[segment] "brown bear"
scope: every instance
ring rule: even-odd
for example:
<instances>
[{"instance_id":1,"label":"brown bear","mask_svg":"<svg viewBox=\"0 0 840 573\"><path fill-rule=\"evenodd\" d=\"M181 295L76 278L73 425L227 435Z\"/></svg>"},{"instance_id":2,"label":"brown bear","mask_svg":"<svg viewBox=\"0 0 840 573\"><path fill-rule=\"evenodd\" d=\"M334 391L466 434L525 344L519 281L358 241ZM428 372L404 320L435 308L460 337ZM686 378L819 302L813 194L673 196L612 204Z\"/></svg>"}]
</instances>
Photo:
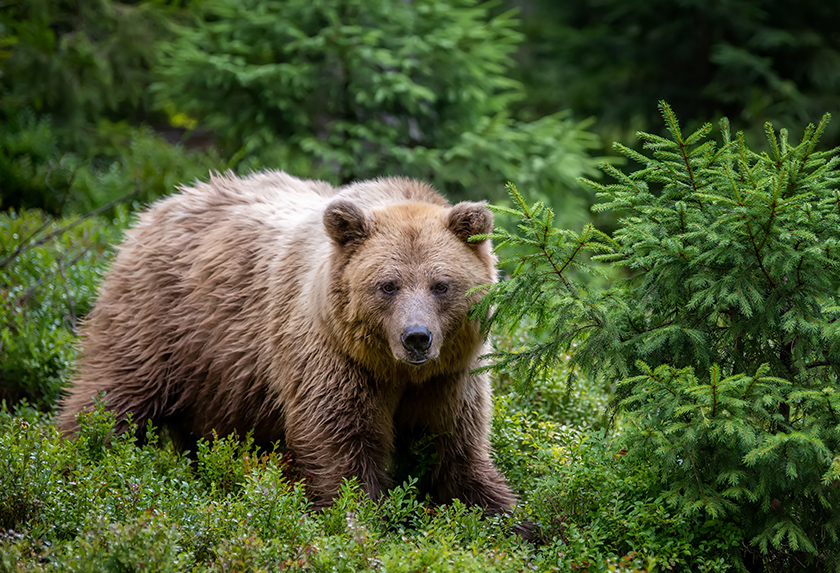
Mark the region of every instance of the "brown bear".
<instances>
[{"instance_id":1,"label":"brown bear","mask_svg":"<svg viewBox=\"0 0 840 573\"><path fill-rule=\"evenodd\" d=\"M59 429L70 435L78 429L76 413L92 408L94 396L104 390L106 406L117 415L119 432L127 429L125 418L130 412L141 429L148 420L191 437L253 432L256 443L282 441L292 452L318 507L330 503L344 478L355 476L374 499L392 485L394 464L407 437L424 435L433 440L433 466L421 480L421 488L441 503L456 498L492 512L508 509L516 499L491 460L488 438L491 392L487 376L473 373L484 345L478 325L467 316L478 295L468 290L495 281L495 260L489 241L469 242L469 236L491 232L493 216L482 203L463 202L452 206L428 185L404 178L384 178L335 188L325 182L302 180L281 172L263 172L245 177L215 176L153 205L127 233L81 331L78 373L59 412Z\"/></svg>"}]
</instances>

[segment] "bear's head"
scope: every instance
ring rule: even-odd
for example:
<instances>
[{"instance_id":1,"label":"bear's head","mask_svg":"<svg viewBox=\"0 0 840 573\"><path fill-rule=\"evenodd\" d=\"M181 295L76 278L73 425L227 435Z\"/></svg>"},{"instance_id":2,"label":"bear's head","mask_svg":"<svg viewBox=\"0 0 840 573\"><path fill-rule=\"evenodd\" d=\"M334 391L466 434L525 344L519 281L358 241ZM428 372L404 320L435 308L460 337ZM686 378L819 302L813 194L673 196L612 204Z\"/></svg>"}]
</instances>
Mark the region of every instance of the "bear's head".
<instances>
[{"instance_id":1,"label":"bear's head","mask_svg":"<svg viewBox=\"0 0 840 573\"><path fill-rule=\"evenodd\" d=\"M490 233L493 225L492 213L481 203L463 202L450 207L422 201L406 201L366 210L352 200L336 198L324 211L324 226L334 245L330 291L330 312L338 342L355 359L369 368L392 376L396 370L417 382L436 374L468 367L481 347L482 342L478 326L468 319L468 311L479 295L466 296L469 289L496 281L495 260L489 240L469 243L470 236Z\"/></svg>"}]
</instances>

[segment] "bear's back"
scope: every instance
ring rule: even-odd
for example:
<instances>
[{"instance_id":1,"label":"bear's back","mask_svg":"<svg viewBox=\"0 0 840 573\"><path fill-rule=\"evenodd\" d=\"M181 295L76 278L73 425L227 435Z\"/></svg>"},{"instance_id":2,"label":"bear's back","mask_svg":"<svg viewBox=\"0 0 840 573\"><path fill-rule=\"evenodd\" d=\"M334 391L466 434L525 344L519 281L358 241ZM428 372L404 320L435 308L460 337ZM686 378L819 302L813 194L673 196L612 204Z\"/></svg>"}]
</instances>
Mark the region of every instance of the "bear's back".
<instances>
[{"instance_id":1,"label":"bear's back","mask_svg":"<svg viewBox=\"0 0 840 573\"><path fill-rule=\"evenodd\" d=\"M334 199L350 200L364 211L405 202L422 202L448 208L449 203L436 191L424 183L400 177L390 177L361 182L339 188L322 181L300 179L281 171L264 171L241 178L232 174L212 175L208 182L197 182L194 186L181 188L180 192L158 202L140 216L137 227L153 229L158 238L160 224L179 227L193 231L222 226L231 221L246 221L259 222L282 231L287 234L299 228L304 235L321 230L321 217L325 207Z\"/></svg>"},{"instance_id":2,"label":"bear's back","mask_svg":"<svg viewBox=\"0 0 840 573\"><path fill-rule=\"evenodd\" d=\"M139 226L146 224L152 225L154 220L165 220L168 224L183 225L192 230L197 230L202 227L224 225L231 221L259 221L272 226L287 227L296 223L303 217L320 212L338 190L326 182L302 180L280 171L267 171L240 178L232 174L212 175L208 182L197 182L194 186L181 188L180 192L157 203L140 217Z\"/></svg>"},{"instance_id":3,"label":"bear's back","mask_svg":"<svg viewBox=\"0 0 840 573\"><path fill-rule=\"evenodd\" d=\"M443 207L451 206L441 195L428 185L418 181L400 177L385 177L372 180L362 181L336 190L335 197L348 200L360 207L362 211L368 212L372 209L388 205L409 202L418 202L427 203Z\"/></svg>"}]
</instances>

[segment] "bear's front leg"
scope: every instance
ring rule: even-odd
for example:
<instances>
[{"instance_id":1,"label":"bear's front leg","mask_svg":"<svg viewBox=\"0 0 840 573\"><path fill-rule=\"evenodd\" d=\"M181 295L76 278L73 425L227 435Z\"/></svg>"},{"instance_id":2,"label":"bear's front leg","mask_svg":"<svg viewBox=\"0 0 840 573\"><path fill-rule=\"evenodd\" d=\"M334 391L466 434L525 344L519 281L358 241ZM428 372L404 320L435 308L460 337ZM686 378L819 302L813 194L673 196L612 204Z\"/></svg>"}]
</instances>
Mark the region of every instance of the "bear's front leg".
<instances>
[{"instance_id":1,"label":"bear's front leg","mask_svg":"<svg viewBox=\"0 0 840 573\"><path fill-rule=\"evenodd\" d=\"M416 420L417 427L426 427L434 436L439 463L425 480L427 487L436 500L443 502L456 498L469 505L483 507L489 514L510 510L517 499L502 475L494 465L490 455L491 448L488 437L491 412L491 396L488 382L484 377L465 374L456 382L450 381L446 384L431 384L426 388L425 399L417 401L424 405L423 417Z\"/></svg>"},{"instance_id":2,"label":"bear's front leg","mask_svg":"<svg viewBox=\"0 0 840 573\"><path fill-rule=\"evenodd\" d=\"M349 383L345 380L341 385L333 385L326 390L310 388L305 397L286 412L286 440L300 469L304 474L316 508L328 506L338 494L342 481L354 477L358 479L366 493L376 500L392 485L386 472L392 456L394 439L393 408L386 396L378 395L370 385Z\"/></svg>"},{"instance_id":3,"label":"bear's front leg","mask_svg":"<svg viewBox=\"0 0 840 573\"><path fill-rule=\"evenodd\" d=\"M466 424L459 424L453 433L437 436L437 450L440 462L434 473L431 489L436 498L445 501L456 498L468 505L481 507L490 514L511 510L516 498L503 476L494 465L489 454L490 444L486 438L475 438ZM464 440L474 439L470 446L465 446Z\"/></svg>"}]
</instances>

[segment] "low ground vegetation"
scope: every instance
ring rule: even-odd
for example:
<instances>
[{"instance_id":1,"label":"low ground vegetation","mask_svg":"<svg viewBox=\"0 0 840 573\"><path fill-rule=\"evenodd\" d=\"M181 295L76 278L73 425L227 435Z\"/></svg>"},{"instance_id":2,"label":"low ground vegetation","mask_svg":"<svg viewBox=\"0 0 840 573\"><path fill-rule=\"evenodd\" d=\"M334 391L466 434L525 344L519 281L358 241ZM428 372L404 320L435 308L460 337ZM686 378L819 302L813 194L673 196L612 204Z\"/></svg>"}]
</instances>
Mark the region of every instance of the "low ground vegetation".
<instances>
[{"instance_id":1,"label":"low ground vegetation","mask_svg":"<svg viewBox=\"0 0 840 573\"><path fill-rule=\"evenodd\" d=\"M347 482L334 506L321 512L313 511L306 495L305 481L295 474L293 461L278 452L255 452L248 440L232 436L200 443L193 459L177 452L153 431L141 447L130 436L112 436L113 417L101 408L86 417L79 440L62 442L49 415L25 406L0 412L0 529L0 571L50 570L63 571L188 570L415 571L650 571L682 566L708 571L724 571L730 567L720 553L741 541L710 523L697 531L695 521L671 512L662 502L648 496L657 479L651 472L629 464L602 433L590 436L541 416L511 411L508 397L499 397L494 433L497 461L523 500L516 514L489 519L459 503L437 507L418 497L411 477L379 503L371 502L354 481ZM534 546L515 533L522 519L534 521L540 541ZM694 541L699 530L708 533L701 545Z\"/></svg>"}]
</instances>

